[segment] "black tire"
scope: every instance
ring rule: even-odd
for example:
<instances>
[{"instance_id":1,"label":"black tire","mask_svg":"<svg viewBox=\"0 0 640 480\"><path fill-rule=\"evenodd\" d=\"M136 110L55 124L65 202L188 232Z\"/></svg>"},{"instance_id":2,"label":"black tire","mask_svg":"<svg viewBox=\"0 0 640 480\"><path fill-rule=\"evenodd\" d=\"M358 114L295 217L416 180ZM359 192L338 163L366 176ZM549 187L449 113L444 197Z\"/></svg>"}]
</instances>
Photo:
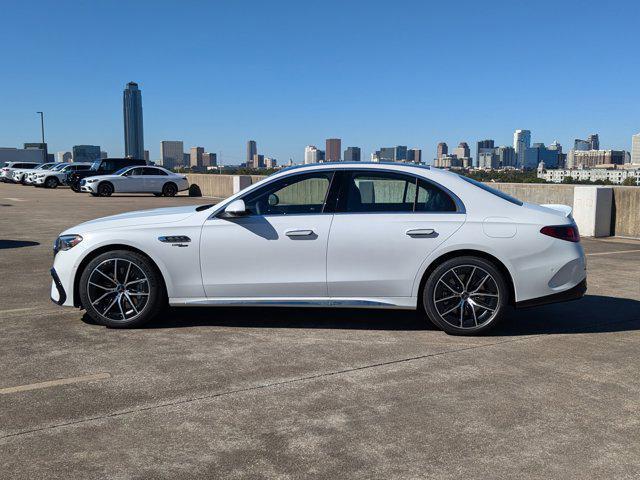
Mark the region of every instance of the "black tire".
<instances>
[{"instance_id":1,"label":"black tire","mask_svg":"<svg viewBox=\"0 0 640 480\"><path fill-rule=\"evenodd\" d=\"M59 182L57 178L55 177L49 177L45 179L44 186L46 188L57 188L59 184Z\"/></svg>"},{"instance_id":2,"label":"black tire","mask_svg":"<svg viewBox=\"0 0 640 480\"><path fill-rule=\"evenodd\" d=\"M90 192L91 196L96 197L100 196L97 194L98 193Z\"/></svg>"},{"instance_id":3,"label":"black tire","mask_svg":"<svg viewBox=\"0 0 640 480\"><path fill-rule=\"evenodd\" d=\"M176 184L172 182L167 182L163 187L162 191L162 195L166 196L167 197L171 197L175 196L178 192L178 189Z\"/></svg>"},{"instance_id":4,"label":"black tire","mask_svg":"<svg viewBox=\"0 0 640 480\"><path fill-rule=\"evenodd\" d=\"M90 318L98 324L113 328L128 328L137 327L146 323L155 317L166 305L166 293L160 273L148 258L138 253L125 250L112 250L97 256L88 263L82 272L79 285L79 291L80 301ZM97 267L108 276L117 279L118 283L109 280L99 273L94 273ZM138 278L146 278L146 283L135 283ZM115 289L111 294L107 292L108 288ZM107 294L104 298L100 299L103 291ZM130 275L127 283L126 275ZM99 289L96 284L103 285ZM138 292L133 291L137 288Z\"/></svg>"},{"instance_id":5,"label":"black tire","mask_svg":"<svg viewBox=\"0 0 640 480\"><path fill-rule=\"evenodd\" d=\"M71 190L76 193L81 193L81 188L79 184L79 182L74 182L70 184L70 186Z\"/></svg>"},{"instance_id":6,"label":"black tire","mask_svg":"<svg viewBox=\"0 0 640 480\"><path fill-rule=\"evenodd\" d=\"M482 258L471 256L462 256L445 261L431 272L426 282L422 293L424 308L431 322L449 334L462 335L478 335L488 331L499 323L509 302L509 290L504 276L494 264Z\"/></svg>"},{"instance_id":7,"label":"black tire","mask_svg":"<svg viewBox=\"0 0 640 480\"><path fill-rule=\"evenodd\" d=\"M103 197L107 197L111 196L114 192L114 188L112 184L109 182L104 181L106 182L102 182L98 185L97 190L98 196Z\"/></svg>"},{"instance_id":8,"label":"black tire","mask_svg":"<svg viewBox=\"0 0 640 480\"><path fill-rule=\"evenodd\" d=\"M162 193L154 192L153 195L157 197L161 197L163 195Z\"/></svg>"}]
</instances>

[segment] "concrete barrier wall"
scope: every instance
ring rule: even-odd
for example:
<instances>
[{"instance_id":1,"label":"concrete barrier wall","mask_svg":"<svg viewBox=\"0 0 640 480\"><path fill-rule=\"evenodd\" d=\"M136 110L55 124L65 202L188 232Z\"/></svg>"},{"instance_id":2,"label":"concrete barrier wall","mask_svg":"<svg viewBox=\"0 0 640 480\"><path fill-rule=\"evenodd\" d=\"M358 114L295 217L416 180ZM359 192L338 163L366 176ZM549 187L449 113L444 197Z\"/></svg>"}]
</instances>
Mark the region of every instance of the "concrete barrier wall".
<instances>
[{"instance_id":1,"label":"concrete barrier wall","mask_svg":"<svg viewBox=\"0 0 640 480\"><path fill-rule=\"evenodd\" d=\"M612 235L640 238L640 187L631 187L613 186L613 199L611 229ZM489 185L521 200L526 202L540 204L551 203L568 205L574 208L574 193L575 185L551 184L503 183L492 182ZM187 174L190 183L194 183L199 186L204 196L223 198L230 197L234 193L234 178L239 176L210 174ZM266 177L255 175L242 176L242 182L236 180L235 184L250 185Z\"/></svg>"},{"instance_id":2,"label":"concrete barrier wall","mask_svg":"<svg viewBox=\"0 0 640 480\"><path fill-rule=\"evenodd\" d=\"M554 184L501 183L491 182L487 184L525 202L540 204L561 204L573 207L574 197L574 185Z\"/></svg>"},{"instance_id":3,"label":"concrete barrier wall","mask_svg":"<svg viewBox=\"0 0 640 480\"><path fill-rule=\"evenodd\" d=\"M640 238L640 187L632 187L634 186L624 187L613 187L613 201L612 222L614 235L636 238Z\"/></svg>"}]
</instances>

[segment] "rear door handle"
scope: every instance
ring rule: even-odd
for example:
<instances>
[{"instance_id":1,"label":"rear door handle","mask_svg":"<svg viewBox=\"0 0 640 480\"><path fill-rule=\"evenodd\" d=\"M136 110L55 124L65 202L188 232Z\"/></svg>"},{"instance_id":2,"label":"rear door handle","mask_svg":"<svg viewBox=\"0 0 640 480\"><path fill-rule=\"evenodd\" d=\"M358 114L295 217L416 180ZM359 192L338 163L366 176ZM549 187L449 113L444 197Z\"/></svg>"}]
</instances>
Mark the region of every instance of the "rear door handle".
<instances>
[{"instance_id":1,"label":"rear door handle","mask_svg":"<svg viewBox=\"0 0 640 480\"><path fill-rule=\"evenodd\" d=\"M428 236L432 235L436 233L434 229L410 229L405 232L405 234L411 237Z\"/></svg>"},{"instance_id":2,"label":"rear door handle","mask_svg":"<svg viewBox=\"0 0 640 480\"><path fill-rule=\"evenodd\" d=\"M289 237L303 237L310 236L314 234L313 230L290 230L285 232L285 235Z\"/></svg>"}]
</instances>

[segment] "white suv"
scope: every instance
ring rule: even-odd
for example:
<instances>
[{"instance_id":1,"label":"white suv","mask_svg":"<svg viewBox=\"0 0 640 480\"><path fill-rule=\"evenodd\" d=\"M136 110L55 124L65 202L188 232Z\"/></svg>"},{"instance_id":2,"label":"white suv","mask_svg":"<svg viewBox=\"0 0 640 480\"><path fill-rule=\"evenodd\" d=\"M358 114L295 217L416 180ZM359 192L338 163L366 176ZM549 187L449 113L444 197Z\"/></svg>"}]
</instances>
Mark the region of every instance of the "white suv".
<instances>
[{"instance_id":1,"label":"white suv","mask_svg":"<svg viewBox=\"0 0 640 480\"><path fill-rule=\"evenodd\" d=\"M40 173L36 173L33 178L33 186L43 186L46 188L54 188L66 184L67 176L72 173L79 170L87 170L91 168L91 163L70 163L59 169L44 171Z\"/></svg>"},{"instance_id":2,"label":"white suv","mask_svg":"<svg viewBox=\"0 0 640 480\"><path fill-rule=\"evenodd\" d=\"M5 162L0 169L0 181L7 182L13 182L13 171L17 169L21 169L34 168L41 164L36 162Z\"/></svg>"},{"instance_id":3,"label":"white suv","mask_svg":"<svg viewBox=\"0 0 640 480\"><path fill-rule=\"evenodd\" d=\"M27 177L30 173L44 170L48 170L57 164L52 162L53 163L48 163L40 164L34 167L23 168L17 169L13 169L12 174L12 181L15 183L19 183L26 184Z\"/></svg>"}]
</instances>

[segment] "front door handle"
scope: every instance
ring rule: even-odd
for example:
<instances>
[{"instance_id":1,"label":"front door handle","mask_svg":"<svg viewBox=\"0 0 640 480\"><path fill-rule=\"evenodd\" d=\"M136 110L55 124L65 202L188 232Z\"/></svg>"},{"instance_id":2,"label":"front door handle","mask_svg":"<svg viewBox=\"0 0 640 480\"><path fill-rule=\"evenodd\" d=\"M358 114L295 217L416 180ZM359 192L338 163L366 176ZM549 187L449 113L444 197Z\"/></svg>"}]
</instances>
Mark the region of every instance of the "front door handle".
<instances>
[{"instance_id":1,"label":"front door handle","mask_svg":"<svg viewBox=\"0 0 640 480\"><path fill-rule=\"evenodd\" d=\"M285 235L289 237L305 237L310 236L314 234L313 230L290 230L285 232Z\"/></svg>"},{"instance_id":2,"label":"front door handle","mask_svg":"<svg viewBox=\"0 0 640 480\"><path fill-rule=\"evenodd\" d=\"M433 229L410 229L405 232L405 234L411 237L430 236L436 234L435 230Z\"/></svg>"}]
</instances>

